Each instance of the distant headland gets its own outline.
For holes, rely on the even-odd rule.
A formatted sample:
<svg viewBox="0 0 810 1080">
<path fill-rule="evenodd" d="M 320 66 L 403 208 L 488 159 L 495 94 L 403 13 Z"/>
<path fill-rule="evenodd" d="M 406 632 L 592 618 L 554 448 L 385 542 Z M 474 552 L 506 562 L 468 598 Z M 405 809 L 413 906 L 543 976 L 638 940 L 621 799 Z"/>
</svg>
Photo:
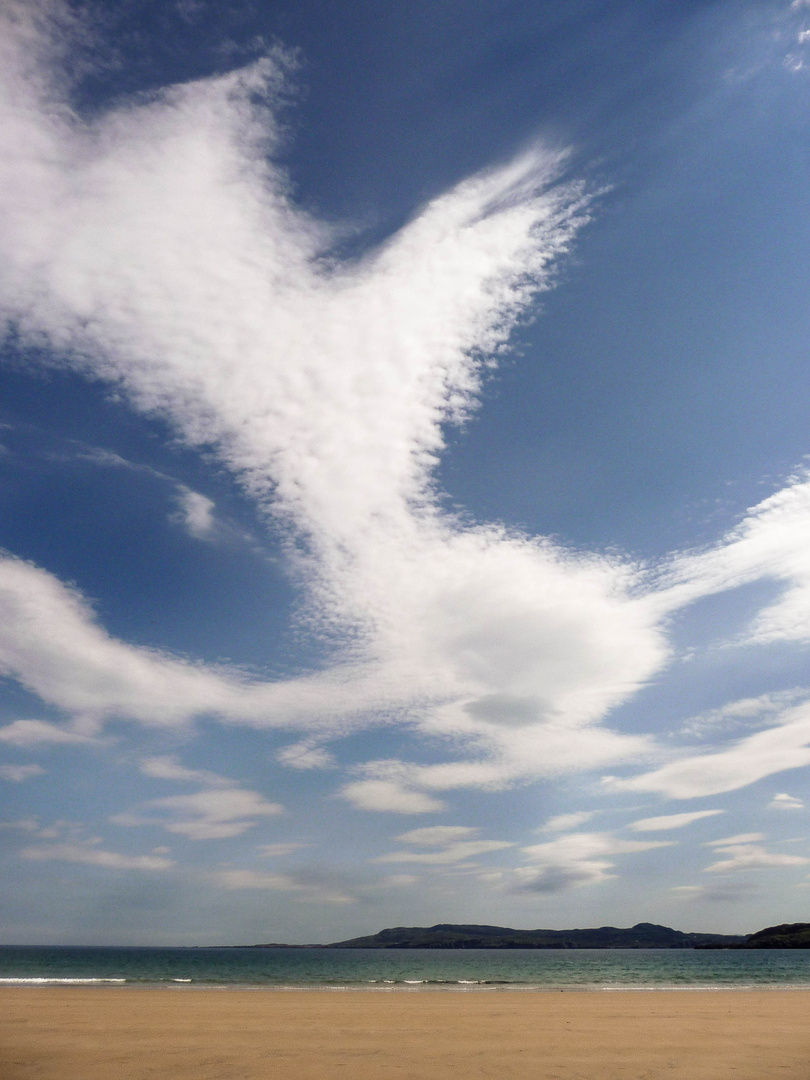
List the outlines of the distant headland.
<svg viewBox="0 0 810 1080">
<path fill-rule="evenodd" d="M 429 927 L 398 927 L 385 929 L 375 934 L 331 943 L 292 945 L 275 942 L 245 946 L 241 948 L 429 949 L 679 949 L 733 949 L 810 948 L 810 923 L 779 924 L 748 935 L 731 935 L 684 932 L 653 923 L 639 923 L 629 928 L 607 926 L 585 929 L 555 930 L 547 929 L 525 930 L 487 925 L 467 924 L 439 924 Z"/>
<path fill-rule="evenodd" d="M 749 936 L 683 932 L 652 923 L 639 923 L 629 929 L 606 926 L 587 929 L 556 930 L 546 929 L 525 930 L 487 925 L 465 924 L 439 924 L 429 927 L 398 927 L 385 929 L 372 935 L 318 945 L 292 946 L 276 942 L 246 946 L 252 948 L 324 947 L 346 949 L 536 949 L 651 948 L 670 949 L 770 947 L 774 946 L 748 946 Z M 808 932 L 808 946 L 793 946 L 781 945 L 775 947 L 810 947 L 810 924 L 795 924 Z M 771 928 L 782 931 L 790 928 Z"/>
</svg>

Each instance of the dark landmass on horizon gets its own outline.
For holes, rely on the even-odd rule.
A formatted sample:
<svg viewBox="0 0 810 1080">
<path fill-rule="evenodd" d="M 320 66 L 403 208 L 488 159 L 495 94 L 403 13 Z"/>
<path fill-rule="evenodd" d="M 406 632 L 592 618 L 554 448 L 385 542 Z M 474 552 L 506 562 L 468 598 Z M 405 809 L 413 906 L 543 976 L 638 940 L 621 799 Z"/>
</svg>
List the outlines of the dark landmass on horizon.
<svg viewBox="0 0 810 1080">
<path fill-rule="evenodd" d="M 586 929 L 554 930 L 547 929 L 525 930 L 486 925 L 466 924 L 437 924 L 431 927 L 399 927 L 385 929 L 376 934 L 332 943 L 296 945 L 275 942 L 238 947 L 245 948 L 445 949 L 582 949 L 590 948 L 731 949 L 810 948 L 810 923 L 779 924 L 748 935 L 731 935 L 684 932 L 653 923 L 640 923 L 630 928 L 603 927 Z"/>
<path fill-rule="evenodd" d="M 810 949 L 810 923 L 796 923 L 794 924 L 783 924 L 766 928 L 748 936 L 741 944 L 719 945 L 710 943 L 694 946 L 698 948 L 708 949 L 721 948 L 752 949 Z"/>
<path fill-rule="evenodd" d="M 746 947 L 747 936 L 695 933 L 688 933 L 652 923 L 640 923 L 630 928 L 603 927 L 586 929 L 556 930 L 547 929 L 525 930 L 486 925 L 464 924 L 438 924 L 431 927 L 400 927 L 385 929 L 376 934 L 347 940 L 316 945 L 293 946 L 274 942 L 243 947 L 250 948 L 273 948 L 412 949 L 524 949 L 646 948 L 681 949 L 700 947 L 726 948 Z"/>
</svg>

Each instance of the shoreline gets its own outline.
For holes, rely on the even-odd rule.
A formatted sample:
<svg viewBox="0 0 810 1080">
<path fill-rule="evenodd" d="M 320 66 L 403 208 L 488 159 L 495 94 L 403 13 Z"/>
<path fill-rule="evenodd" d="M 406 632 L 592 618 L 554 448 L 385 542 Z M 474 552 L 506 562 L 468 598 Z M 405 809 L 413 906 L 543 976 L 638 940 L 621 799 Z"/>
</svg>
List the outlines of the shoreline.
<svg viewBox="0 0 810 1080">
<path fill-rule="evenodd" d="M 810 983 L 778 983 L 667 985 L 643 984 L 578 984 L 555 985 L 551 984 L 449 983 L 434 983 L 375 985 L 339 984 L 311 985 L 272 985 L 252 983 L 205 983 L 182 979 L 167 981 L 137 981 L 110 979 L 0 979 L 0 994 L 6 990 L 21 991 L 68 991 L 109 992 L 142 991 L 206 992 L 217 991 L 284 993 L 432 994 L 521 993 L 553 994 L 656 993 L 810 993 Z"/>
<path fill-rule="evenodd" d="M 494 993 L 369 992 L 355 989 L 249 992 L 231 987 L 4 987 L 0 987 L 0 1074 L 6 1080 L 137 1080 L 148 1076 L 176 1080 L 320 1080 L 335 1073 L 357 1080 L 375 1080 L 393 1074 L 400 1080 L 471 1080 L 492 1074 L 504 1080 L 654 1080 L 770 1080 L 806 1080 L 810 1058 L 809 989 L 727 990 L 682 989 L 656 994 L 631 990 Z"/>
</svg>

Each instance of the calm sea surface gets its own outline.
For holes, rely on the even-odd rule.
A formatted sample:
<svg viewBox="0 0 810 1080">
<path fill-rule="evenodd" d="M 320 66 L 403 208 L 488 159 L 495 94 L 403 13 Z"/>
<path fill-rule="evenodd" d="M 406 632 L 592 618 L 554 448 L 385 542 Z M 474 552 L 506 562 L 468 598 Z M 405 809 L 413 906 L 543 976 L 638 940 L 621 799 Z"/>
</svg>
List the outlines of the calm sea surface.
<svg viewBox="0 0 810 1080">
<path fill-rule="evenodd" d="M 180 948 L 0 947 L 0 985 L 139 985 L 157 984 L 173 986 L 396 990 L 443 989 L 466 990 L 504 990 L 568 988 L 620 989 L 810 987 L 810 950 L 704 951 L 682 950 L 391 950 Z"/>
</svg>

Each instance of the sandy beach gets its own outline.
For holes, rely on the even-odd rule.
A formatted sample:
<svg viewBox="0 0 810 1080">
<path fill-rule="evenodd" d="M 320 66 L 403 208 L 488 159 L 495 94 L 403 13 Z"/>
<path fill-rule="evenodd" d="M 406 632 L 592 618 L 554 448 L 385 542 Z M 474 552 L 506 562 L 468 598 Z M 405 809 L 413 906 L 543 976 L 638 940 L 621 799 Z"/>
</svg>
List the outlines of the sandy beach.
<svg viewBox="0 0 810 1080">
<path fill-rule="evenodd" d="M 257 990 L 26 988 L 0 987 L 0 1075 L 5 1080 L 268 1080 L 323 1080 L 336 1074 L 361 1080 L 390 1076 L 403 1080 L 463 1080 L 474 1077 L 530 1080 L 651 1080 L 658 1077 L 710 1080 L 808 1079 L 810 1075 L 810 991 L 538 992 L 301 992 Z"/>
</svg>

